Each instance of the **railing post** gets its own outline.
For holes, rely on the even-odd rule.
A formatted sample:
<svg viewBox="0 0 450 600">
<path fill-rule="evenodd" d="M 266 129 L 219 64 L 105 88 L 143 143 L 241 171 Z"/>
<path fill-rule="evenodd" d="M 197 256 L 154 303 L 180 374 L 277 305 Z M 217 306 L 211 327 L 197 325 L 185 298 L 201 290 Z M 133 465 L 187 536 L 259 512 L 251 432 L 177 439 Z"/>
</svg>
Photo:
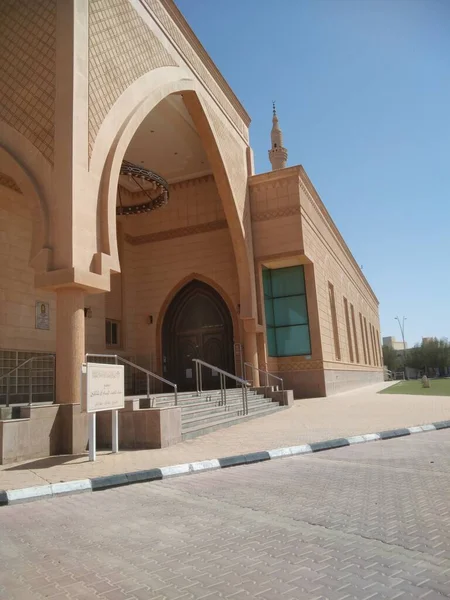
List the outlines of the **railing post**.
<svg viewBox="0 0 450 600">
<path fill-rule="evenodd" d="M 179 405 L 178 404 L 178 393 L 177 386 L 175 383 L 174 388 L 174 392 L 175 406 Z"/>
<path fill-rule="evenodd" d="M 10 392 L 10 377 L 11 376 L 7 375 L 6 380 L 6 407 L 9 407 L 10 401 L 9 402 Z"/>
<path fill-rule="evenodd" d="M 32 404 L 32 390 L 33 392 L 32 386 L 33 388 L 32 379 L 32 361 L 30 361 L 29 366 L 29 406 L 33 405 Z"/>
<path fill-rule="evenodd" d="M 227 397 L 226 384 L 226 380 L 225 375 L 222 374 L 223 381 L 224 399 L 224 405 L 226 408 L 227 404 Z"/>
<path fill-rule="evenodd" d="M 198 372 L 198 363 L 194 361 L 195 367 L 195 372 L 196 390 L 197 396 L 199 396 L 199 389 Z"/>
<path fill-rule="evenodd" d="M 203 391 L 202 384 L 202 366 L 199 362 L 199 373 L 200 389 L 200 393 L 201 395 Z"/>
<path fill-rule="evenodd" d="M 149 403 L 149 407 L 152 408 L 150 404 L 150 379 L 149 374 L 146 375 L 147 393 L 147 399 Z"/>
<path fill-rule="evenodd" d="M 53 355 L 53 399 L 53 403 L 56 403 L 56 357 L 57 356 Z"/>
</svg>

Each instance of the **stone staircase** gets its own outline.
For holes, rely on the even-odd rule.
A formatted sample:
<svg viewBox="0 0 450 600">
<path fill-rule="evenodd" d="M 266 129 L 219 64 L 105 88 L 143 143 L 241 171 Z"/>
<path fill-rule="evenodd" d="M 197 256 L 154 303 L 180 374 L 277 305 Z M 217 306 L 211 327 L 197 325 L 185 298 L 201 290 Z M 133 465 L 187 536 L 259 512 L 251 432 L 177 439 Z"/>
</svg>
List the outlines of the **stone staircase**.
<svg viewBox="0 0 450 600">
<path fill-rule="evenodd" d="M 199 396 L 194 392 L 183 392 L 178 394 L 178 405 L 181 409 L 182 419 L 182 437 L 184 441 L 252 419 L 269 415 L 286 408 L 255 390 L 247 389 L 248 414 L 243 415 L 242 388 L 229 388 L 226 394 L 226 406 L 222 404 L 221 394 L 220 390 L 205 391 Z M 173 406 L 173 394 L 151 394 L 152 407 Z M 142 409 L 147 407 L 148 399 L 141 397 L 140 404 Z"/>
</svg>

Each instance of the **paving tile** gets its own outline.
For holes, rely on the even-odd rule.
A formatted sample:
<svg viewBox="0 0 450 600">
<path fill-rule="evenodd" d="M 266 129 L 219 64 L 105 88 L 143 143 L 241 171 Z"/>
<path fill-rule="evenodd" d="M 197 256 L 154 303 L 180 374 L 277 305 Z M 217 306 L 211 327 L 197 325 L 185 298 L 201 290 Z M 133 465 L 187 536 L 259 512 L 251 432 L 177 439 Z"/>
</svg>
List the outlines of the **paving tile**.
<svg viewBox="0 0 450 600">
<path fill-rule="evenodd" d="M 0 598 L 9 600 L 47 598 L 75 600 L 190 600 L 226 598 L 237 600 L 397 600 L 419 599 L 440 600 L 450 596 L 450 431 L 443 430 L 371 444 L 359 444 L 319 454 L 273 461 L 188 477 L 124 487 L 91 495 L 70 496 L 0 508 Z M 430 468 L 430 454 L 439 466 L 439 472 Z"/>
</svg>

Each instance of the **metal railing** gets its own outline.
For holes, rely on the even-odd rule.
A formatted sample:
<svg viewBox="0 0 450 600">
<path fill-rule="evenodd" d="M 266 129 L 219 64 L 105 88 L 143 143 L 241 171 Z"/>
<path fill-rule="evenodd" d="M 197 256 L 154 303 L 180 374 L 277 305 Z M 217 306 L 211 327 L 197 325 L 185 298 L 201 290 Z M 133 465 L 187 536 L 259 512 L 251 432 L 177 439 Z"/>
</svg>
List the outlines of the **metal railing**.
<svg viewBox="0 0 450 600">
<path fill-rule="evenodd" d="M 245 378 L 244 364 L 243 359 L 243 347 L 241 343 L 235 342 L 233 346 L 234 356 L 234 358 L 236 373 L 238 373 L 238 371 L 237 367 L 239 367 L 239 376 L 243 378 Z"/>
<path fill-rule="evenodd" d="M 28 406 L 32 406 L 33 394 L 33 364 L 35 361 L 52 359 L 54 361 L 52 369 L 40 369 L 39 372 L 50 372 L 54 374 L 55 368 L 55 355 L 43 355 L 32 357 L 24 361 L 0 377 L 0 382 L 5 379 L 6 381 L 6 407 L 9 407 L 10 403 L 10 376 L 17 372 L 18 370 L 23 368 L 28 364 Z M 53 375 L 53 403 L 55 400 L 55 378 Z"/>
<path fill-rule="evenodd" d="M 196 380 L 197 396 L 200 396 L 203 392 L 202 371 L 202 367 L 206 367 L 219 374 L 220 378 L 220 383 L 221 403 L 225 408 L 227 405 L 227 398 L 226 377 L 240 384 L 242 389 L 242 395 L 243 415 L 248 415 L 248 401 L 247 392 L 250 385 L 248 381 L 223 370 L 213 365 L 199 359 L 192 359 L 196 367 Z"/>
<path fill-rule="evenodd" d="M 269 377 L 271 377 L 276 380 L 281 382 L 281 391 L 284 392 L 284 383 L 282 378 L 275 375 L 263 369 L 257 368 L 250 363 L 246 362 L 244 364 L 244 376 L 246 376 L 246 369 L 249 368 L 252 370 L 252 384 L 254 380 L 253 377 L 253 373 L 255 370 L 261 373 L 265 373 L 265 385 L 264 385 L 266 392 L 270 386 Z"/>
<path fill-rule="evenodd" d="M 139 366 L 132 362 L 118 355 L 114 354 L 95 354 L 89 353 L 85 355 L 88 363 L 88 358 L 114 358 L 116 364 L 122 363 L 141 372 L 142 372 L 146 375 L 147 389 L 147 398 L 149 402 L 150 407 L 152 403 L 151 401 L 150 386 L 150 377 L 173 388 L 174 392 L 174 405 L 177 406 L 178 404 L 178 393 L 177 384 L 167 380 L 152 372 L 144 368 Z"/>
</svg>

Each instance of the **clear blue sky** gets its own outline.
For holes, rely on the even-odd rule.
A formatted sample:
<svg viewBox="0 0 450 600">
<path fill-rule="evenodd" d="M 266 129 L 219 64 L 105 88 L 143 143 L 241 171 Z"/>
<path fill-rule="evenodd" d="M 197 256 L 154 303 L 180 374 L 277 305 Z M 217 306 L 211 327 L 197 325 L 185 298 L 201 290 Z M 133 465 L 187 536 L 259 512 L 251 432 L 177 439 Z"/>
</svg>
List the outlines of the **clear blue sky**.
<svg viewBox="0 0 450 600">
<path fill-rule="evenodd" d="M 302 163 L 380 301 L 382 335 L 400 335 L 395 316 L 407 316 L 405 331 L 409 346 L 421 340 L 421 336 L 450 336 L 450 0 L 175 0 L 186 18 L 252 118 L 250 131 L 257 173 L 271 169 L 267 154 L 270 136 L 272 99 L 276 101 L 285 144 L 289 152 L 288 166 Z"/>
</svg>

